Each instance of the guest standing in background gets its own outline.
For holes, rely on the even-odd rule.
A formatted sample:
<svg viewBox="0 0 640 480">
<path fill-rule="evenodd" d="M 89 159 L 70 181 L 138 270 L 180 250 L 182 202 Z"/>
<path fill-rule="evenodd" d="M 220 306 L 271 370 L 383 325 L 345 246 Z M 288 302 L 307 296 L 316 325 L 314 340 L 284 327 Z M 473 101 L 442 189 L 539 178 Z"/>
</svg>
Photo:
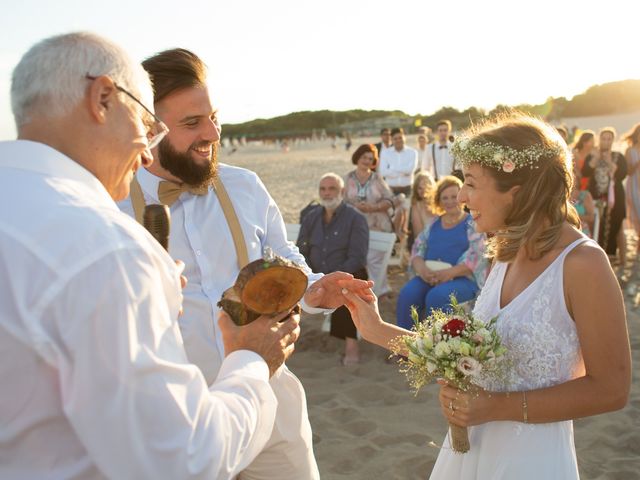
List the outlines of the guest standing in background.
<svg viewBox="0 0 640 480">
<path fill-rule="evenodd" d="M 598 149 L 586 158 L 582 172 L 583 176 L 589 178 L 589 189 L 595 201 L 599 203 L 602 214 L 598 239 L 599 243 L 610 257 L 615 257 L 617 251 L 619 251 L 620 264 L 624 267 L 626 255 L 626 241 L 622 224 L 626 214 L 624 187 L 622 183 L 627 174 L 627 166 L 625 158 L 620 152 L 612 151 L 612 147 L 616 133 L 612 126 L 600 130 Z"/>
<path fill-rule="evenodd" d="M 414 171 L 418 168 L 418 152 L 414 149 L 406 145 L 406 137 L 402 128 L 394 128 L 391 132 L 392 144 L 392 148 L 387 148 L 382 151 L 380 155 L 380 172 L 387 183 L 395 195 L 402 194 L 409 197 L 413 180 Z"/>
<path fill-rule="evenodd" d="M 418 154 L 418 169 L 421 169 L 421 166 L 425 164 L 428 153 L 429 144 L 428 139 L 426 134 L 419 133 L 417 139 L 418 146 L 417 150 Z"/>
<path fill-rule="evenodd" d="M 390 233 L 394 231 L 391 214 L 394 207 L 394 197 L 390 188 L 378 173 L 373 171 L 377 164 L 378 160 L 377 150 L 374 145 L 365 144 L 358 147 L 352 156 L 352 163 L 357 167 L 345 176 L 344 183 L 344 198 L 345 202 L 357 208 L 366 218 L 370 231 L 377 231 Z M 382 272 L 384 256 L 384 252 L 376 250 L 369 250 L 367 257 L 367 268 L 370 279 L 379 279 L 374 286 L 374 292 L 379 298 L 391 292 L 388 282 L 386 271 Z"/>
<path fill-rule="evenodd" d="M 627 172 L 629 176 L 626 185 L 626 194 L 628 218 L 636 233 L 640 238 L 640 171 L 638 167 L 640 163 L 640 123 L 638 123 L 622 138 L 629 144 L 625 154 L 627 165 Z M 640 252 L 640 240 L 638 240 L 637 252 Z"/>
<path fill-rule="evenodd" d="M 427 155 L 424 161 L 421 165 L 421 169 L 430 173 L 433 178 L 437 181 L 443 177 L 451 174 L 455 168 L 455 161 L 450 151 L 451 145 L 450 137 L 452 126 L 450 120 L 442 120 L 437 123 L 436 128 L 437 139 L 427 150 Z"/>
<path fill-rule="evenodd" d="M 391 132 L 393 146 L 383 150 L 380 156 L 380 167 L 379 171 L 389 186 L 396 197 L 396 202 L 399 206 L 396 211 L 394 219 L 394 227 L 398 238 L 401 244 L 406 240 L 408 227 L 408 209 L 407 200 L 411 194 L 411 189 L 415 170 L 418 168 L 418 154 L 416 150 L 410 147 L 406 146 L 406 140 L 404 132 L 402 128 L 394 128 Z"/>
<path fill-rule="evenodd" d="M 374 145 L 377 150 L 377 156 L 379 159 L 383 150 L 391 147 L 392 143 L 391 138 L 391 130 L 388 128 L 382 128 L 380 132 L 381 141 Z"/>
<path fill-rule="evenodd" d="M 579 184 L 579 190 L 587 190 L 589 182 L 589 178 L 583 177 L 582 172 L 586 158 L 590 155 L 595 145 L 595 133 L 590 130 L 585 130 L 580 135 L 578 140 L 574 145 L 572 151 L 575 175 L 576 180 Z"/>
</svg>

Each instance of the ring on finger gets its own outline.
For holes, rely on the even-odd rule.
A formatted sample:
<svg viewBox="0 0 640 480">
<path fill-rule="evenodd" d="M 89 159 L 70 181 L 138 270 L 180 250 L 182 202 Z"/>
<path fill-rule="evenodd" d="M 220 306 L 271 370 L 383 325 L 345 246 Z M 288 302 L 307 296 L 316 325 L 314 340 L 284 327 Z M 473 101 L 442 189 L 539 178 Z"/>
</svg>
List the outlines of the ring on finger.
<svg viewBox="0 0 640 480">
<path fill-rule="evenodd" d="M 450 400 L 449 404 L 449 408 L 452 413 L 452 415 L 455 411 L 454 405 L 453 404 L 453 400 Z"/>
</svg>

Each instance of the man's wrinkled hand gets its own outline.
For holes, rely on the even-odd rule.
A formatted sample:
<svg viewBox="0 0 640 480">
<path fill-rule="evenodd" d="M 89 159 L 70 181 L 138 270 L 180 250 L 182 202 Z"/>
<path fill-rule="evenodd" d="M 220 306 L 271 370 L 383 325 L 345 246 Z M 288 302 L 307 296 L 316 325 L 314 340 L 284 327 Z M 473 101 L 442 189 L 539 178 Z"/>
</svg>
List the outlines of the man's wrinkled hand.
<svg viewBox="0 0 640 480">
<path fill-rule="evenodd" d="M 300 334 L 300 316 L 291 312 L 279 314 L 274 316 L 263 315 L 248 325 L 237 326 L 225 312 L 221 311 L 219 317 L 218 324 L 221 331 L 226 355 L 238 350 L 250 350 L 260 355 L 268 365 L 271 377 L 294 351 L 294 345 Z"/>
</svg>

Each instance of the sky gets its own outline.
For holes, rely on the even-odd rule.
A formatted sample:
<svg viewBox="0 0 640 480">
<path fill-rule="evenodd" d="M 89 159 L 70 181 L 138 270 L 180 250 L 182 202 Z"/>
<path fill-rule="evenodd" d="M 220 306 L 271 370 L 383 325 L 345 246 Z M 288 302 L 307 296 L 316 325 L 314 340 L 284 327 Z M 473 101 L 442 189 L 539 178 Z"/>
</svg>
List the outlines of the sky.
<svg viewBox="0 0 640 480">
<path fill-rule="evenodd" d="M 269 118 L 300 110 L 398 109 L 410 114 L 430 114 L 442 106 L 491 108 L 498 104 L 542 103 L 550 96 L 570 98 L 592 85 L 631 78 L 640 78 L 639 33 L 640 2 L 625 0 L 507 0 L 392 1 L 364 0 L 195 0 L 185 1 L 111 0 L 99 3 L 88 0 L 5 0 L 0 24 L 3 40 L 0 46 L 0 140 L 15 138 L 9 91 L 12 70 L 32 44 L 51 35 L 87 29 L 107 37 L 125 47 L 136 61 L 168 48 L 181 47 L 192 50 L 208 64 L 211 93 L 222 123 L 236 123 L 257 118 Z"/>
</svg>

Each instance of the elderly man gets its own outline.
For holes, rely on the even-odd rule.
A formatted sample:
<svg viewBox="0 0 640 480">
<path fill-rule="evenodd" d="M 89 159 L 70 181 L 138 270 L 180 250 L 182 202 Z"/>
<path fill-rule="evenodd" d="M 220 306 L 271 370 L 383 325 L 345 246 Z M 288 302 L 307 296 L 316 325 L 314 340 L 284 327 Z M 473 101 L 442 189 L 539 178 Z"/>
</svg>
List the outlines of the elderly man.
<svg viewBox="0 0 640 480">
<path fill-rule="evenodd" d="M 0 401 L 1 444 L 0 453 L 0 478 L 23 479 L 47 478 L 64 479 L 218 479 L 235 477 L 264 446 L 273 428 L 277 403 L 269 383 L 269 371 L 275 371 L 291 352 L 299 331 L 298 318 L 261 318 L 247 327 L 237 327 L 224 315 L 219 323 L 226 354 L 215 383 L 209 387 L 199 369 L 188 363 L 176 319 L 181 305 L 180 272 L 173 260 L 142 227 L 118 210 L 114 202 L 128 195 L 131 178 L 138 167 L 152 165 L 148 150 L 166 134 L 166 128 L 145 105 L 153 96 L 146 72 L 113 43 L 92 34 L 78 33 L 48 38 L 28 50 L 15 69 L 12 80 L 12 104 L 19 140 L 0 143 L 0 200 L 6 208 L 0 209 L 0 335 L 2 394 Z"/>
<path fill-rule="evenodd" d="M 207 85 L 206 67 L 198 56 L 184 49 L 173 49 L 157 54 L 142 63 L 154 83 L 154 103 L 157 114 L 171 130 L 152 152 L 156 161 L 151 166 L 139 170 L 132 188 L 131 202 L 120 204 L 123 210 L 138 218 L 146 203 L 163 203 L 170 206 L 173 224 L 170 239 L 171 255 L 185 261 L 189 283 L 184 292 L 184 313 L 179 321 L 187 355 L 202 371 L 208 383 L 213 383 L 220 371 L 225 349 L 221 330 L 215 326 L 220 311 L 217 304 L 225 290 L 233 284 L 241 266 L 261 257 L 266 246 L 275 253 L 302 265 L 308 272 L 310 287 L 302 301 L 303 309 L 313 312 L 324 311 L 315 307 L 336 308 L 343 304 L 342 286 L 365 289 L 368 283 L 353 279 L 348 273 L 337 273 L 323 277 L 311 273 L 298 251 L 287 242 L 284 222 L 275 203 L 256 174 L 248 170 L 217 163 L 217 153 L 220 137 L 220 127 Z M 254 479 L 305 480 L 319 477 L 313 450 L 304 389 L 297 378 L 284 366 L 273 375 L 270 384 L 278 401 L 275 427 L 263 451 L 240 473 L 241 480 Z"/>
<path fill-rule="evenodd" d="M 319 188 L 320 204 L 303 219 L 297 242 L 301 252 L 314 272 L 329 273 L 336 271 L 351 272 L 356 278 L 367 279 L 366 262 L 368 250 L 369 230 L 366 217 L 356 209 L 343 201 L 342 192 L 344 188 L 343 179 L 334 173 L 327 173 L 320 179 Z M 342 306 L 331 315 L 331 335 L 345 340 L 345 352 L 342 362 L 344 366 L 359 363 L 359 349 L 357 341 L 357 332 L 347 308 Z"/>
</svg>

